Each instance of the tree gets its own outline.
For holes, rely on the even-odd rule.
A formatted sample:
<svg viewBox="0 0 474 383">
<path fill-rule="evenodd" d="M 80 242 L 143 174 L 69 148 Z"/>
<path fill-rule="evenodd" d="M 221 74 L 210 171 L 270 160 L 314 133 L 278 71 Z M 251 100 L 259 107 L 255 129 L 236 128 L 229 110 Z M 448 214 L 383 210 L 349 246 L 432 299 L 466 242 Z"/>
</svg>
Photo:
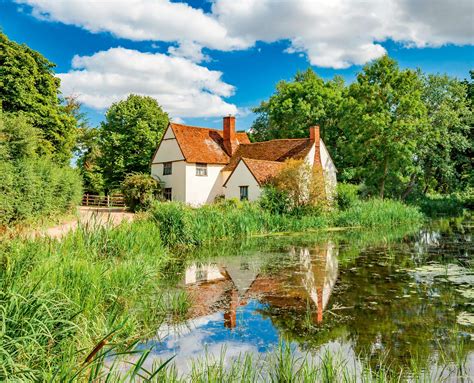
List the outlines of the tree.
<svg viewBox="0 0 474 383">
<path fill-rule="evenodd" d="M 76 121 L 73 115 L 68 112 L 61 102 L 59 89 L 61 81 L 55 76 L 53 71 L 54 65 L 39 53 L 31 49 L 25 45 L 21 45 L 9 40 L 5 34 L 0 33 L 0 101 L 4 112 L 24 115 L 32 124 L 36 128 L 41 130 L 44 139 L 43 143 L 47 146 L 46 151 L 52 147 L 54 159 L 58 162 L 66 163 L 71 159 L 76 137 Z"/>
<path fill-rule="evenodd" d="M 338 145 L 344 148 L 342 172 L 344 178 L 352 177 L 352 181 L 364 183 L 369 194 L 377 194 L 382 198 L 386 195 L 397 197 L 406 196 L 412 184 L 422 173 L 421 155 L 426 147 L 429 129 L 426 108 L 422 99 L 423 85 L 418 72 L 411 70 L 400 70 L 396 62 L 387 55 L 363 67 L 363 72 L 358 74 L 356 81 L 350 85 L 342 107 L 341 127 L 343 131 Z"/>
<path fill-rule="evenodd" d="M 127 99 L 113 104 L 106 113 L 106 120 L 100 125 L 98 138 L 100 151 L 100 155 L 97 161 L 104 178 L 105 190 L 109 192 L 118 188 L 127 175 L 133 173 L 145 173 L 149 172 L 150 161 L 157 144 L 161 138 L 169 122 L 168 115 L 162 109 L 156 100 L 150 97 L 135 95 L 130 95 Z"/>
<path fill-rule="evenodd" d="M 322 167 L 318 166 L 312 166 L 304 160 L 290 158 L 284 162 L 283 166 L 279 173 L 269 181 L 269 186 L 274 188 L 285 196 L 289 203 L 291 209 L 296 209 L 307 206 L 325 208 L 329 206 L 329 202 L 326 193 L 326 186 Z"/>
<path fill-rule="evenodd" d="M 277 84 L 276 91 L 269 99 L 253 110 L 258 115 L 252 126 L 253 136 L 257 141 L 281 138 L 304 138 L 308 137 L 310 125 L 320 125 L 323 139 L 331 147 L 332 153 L 337 158 L 335 145 L 338 137 L 338 124 L 340 105 L 343 97 L 344 83 L 342 77 L 336 77 L 330 81 L 325 81 L 316 74 L 311 68 L 303 72 L 298 72 L 291 82 L 282 81 Z"/>
<path fill-rule="evenodd" d="M 423 100 L 427 110 L 430 127 L 425 149 L 420 157 L 424 172 L 423 183 L 424 181 L 423 192 L 432 191 L 449 193 L 466 186 L 468 173 L 467 167 L 472 165 L 472 158 L 467 158 L 470 145 L 469 138 L 473 117 L 466 84 L 445 75 L 428 75 L 423 78 L 424 83 Z"/>
</svg>

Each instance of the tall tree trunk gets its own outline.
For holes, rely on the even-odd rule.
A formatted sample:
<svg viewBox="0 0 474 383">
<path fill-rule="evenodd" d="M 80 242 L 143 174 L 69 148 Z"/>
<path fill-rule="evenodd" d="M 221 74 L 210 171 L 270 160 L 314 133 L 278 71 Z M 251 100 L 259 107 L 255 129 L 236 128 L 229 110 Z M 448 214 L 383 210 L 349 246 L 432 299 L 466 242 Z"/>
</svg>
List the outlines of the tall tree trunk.
<svg viewBox="0 0 474 383">
<path fill-rule="evenodd" d="M 402 200 L 405 200 L 407 197 L 412 191 L 414 186 L 415 186 L 417 177 L 416 178 L 416 173 L 412 173 L 410 180 L 406 188 L 401 197 Z"/>
<path fill-rule="evenodd" d="M 384 164 L 384 171 L 380 187 L 380 198 L 383 199 L 384 197 L 384 195 L 385 183 L 388 171 L 388 157 L 385 157 Z"/>
</svg>

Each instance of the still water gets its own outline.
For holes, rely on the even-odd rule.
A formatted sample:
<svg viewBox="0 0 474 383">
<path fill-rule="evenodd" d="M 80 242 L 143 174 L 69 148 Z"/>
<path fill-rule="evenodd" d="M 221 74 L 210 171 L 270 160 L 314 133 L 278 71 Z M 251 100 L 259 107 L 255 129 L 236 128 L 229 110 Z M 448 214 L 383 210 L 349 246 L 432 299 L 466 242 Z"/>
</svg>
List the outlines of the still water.
<svg viewBox="0 0 474 383">
<path fill-rule="evenodd" d="M 328 351 L 350 362 L 363 360 L 374 368 L 382 361 L 395 371 L 409 370 L 415 358 L 420 369 L 433 370 L 437 361 L 453 362 L 462 359 L 464 366 L 460 374 L 465 376 L 474 373 L 474 248 L 472 240 L 473 220 L 464 218 L 434 222 L 422 228 L 401 228 L 388 233 L 359 231 L 265 237 L 242 242 L 228 242 L 194 252 L 178 275 L 177 288 L 185 290 L 191 302 L 186 322 L 168 323 L 159 328 L 155 337 L 141 344 L 140 348 L 152 348 L 152 358 L 163 360 L 175 355 L 174 363 L 181 374 L 189 371 L 192 360 L 213 356 L 222 357 L 229 361 L 245 353 L 262 356 L 285 342 L 297 353 L 316 357 Z"/>
</svg>

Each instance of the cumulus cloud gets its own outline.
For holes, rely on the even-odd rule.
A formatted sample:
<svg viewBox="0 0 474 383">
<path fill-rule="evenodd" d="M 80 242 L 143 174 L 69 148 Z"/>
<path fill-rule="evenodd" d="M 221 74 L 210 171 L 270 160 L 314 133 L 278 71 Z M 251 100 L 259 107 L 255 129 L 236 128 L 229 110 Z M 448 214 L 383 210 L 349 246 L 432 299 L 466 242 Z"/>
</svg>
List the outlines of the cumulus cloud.
<svg viewBox="0 0 474 383">
<path fill-rule="evenodd" d="M 256 0 L 214 0 L 211 14 L 187 4 L 162 0 L 121 0 L 111 1 L 77 0 L 60 1 L 56 0 L 16 0 L 31 5 L 35 17 L 76 25 L 93 32 L 107 31 L 119 37 L 135 40 L 152 40 L 179 43 L 178 47 L 171 47 L 169 53 L 199 62 L 206 60 L 200 47 L 222 50 L 246 49 L 259 41 L 270 42 L 287 39 L 290 45 L 286 52 L 307 55 L 311 64 L 326 67 L 343 68 L 355 64 L 363 64 L 386 53 L 380 42 L 390 39 L 412 47 L 440 46 L 446 44 L 456 44 L 461 45 L 474 43 L 474 32 L 472 18 L 474 7 L 472 0 L 457 0 L 453 2 L 442 0 L 296 0 L 292 1 Z"/>
<path fill-rule="evenodd" d="M 174 117 L 191 117 L 218 116 L 237 113 L 237 109 L 235 105 L 225 102 L 223 98 L 231 96 L 234 92 L 234 87 L 221 80 L 221 72 L 213 71 L 181 57 L 172 57 L 159 53 L 145 53 L 134 50 L 119 48 L 112 48 L 106 51 L 101 51 L 89 56 L 74 56 L 72 63 L 72 70 L 67 73 L 57 74 L 61 81 L 61 87 L 63 94 L 77 94 L 79 101 L 92 108 L 101 109 L 108 107 L 114 102 L 125 98 L 131 93 L 151 96 L 157 99 L 164 109 Z"/>
</svg>

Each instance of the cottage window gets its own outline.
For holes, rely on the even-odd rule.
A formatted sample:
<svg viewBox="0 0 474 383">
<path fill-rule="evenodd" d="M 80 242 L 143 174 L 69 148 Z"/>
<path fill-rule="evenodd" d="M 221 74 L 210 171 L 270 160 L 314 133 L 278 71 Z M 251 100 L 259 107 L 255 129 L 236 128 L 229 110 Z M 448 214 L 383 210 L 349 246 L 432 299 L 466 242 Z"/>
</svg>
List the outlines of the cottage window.
<svg viewBox="0 0 474 383">
<path fill-rule="evenodd" d="M 196 163 L 196 176 L 207 176 L 207 164 L 205 163 Z"/>
<path fill-rule="evenodd" d="M 248 200 L 248 186 L 240 186 L 240 199 L 241 201 Z"/>
<path fill-rule="evenodd" d="M 172 173 L 172 162 L 167 162 L 163 163 L 163 175 L 171 175 Z"/>
<path fill-rule="evenodd" d="M 163 192 L 163 196 L 165 200 L 171 201 L 172 199 L 172 188 L 164 188 Z"/>
</svg>

